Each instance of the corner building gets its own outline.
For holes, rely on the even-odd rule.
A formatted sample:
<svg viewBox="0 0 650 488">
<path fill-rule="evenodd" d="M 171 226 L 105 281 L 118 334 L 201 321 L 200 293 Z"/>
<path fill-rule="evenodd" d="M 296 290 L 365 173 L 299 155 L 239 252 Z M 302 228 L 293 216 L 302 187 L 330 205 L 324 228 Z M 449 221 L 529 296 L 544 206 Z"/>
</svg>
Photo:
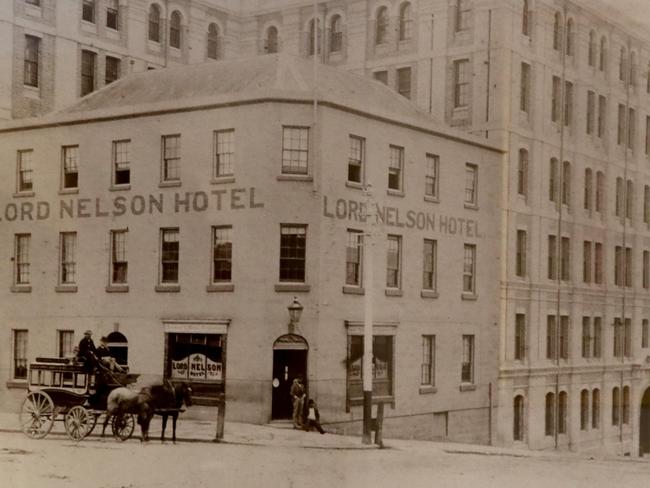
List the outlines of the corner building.
<svg viewBox="0 0 650 488">
<path fill-rule="evenodd" d="M 362 414 L 361 367 L 364 293 L 372 286 L 374 311 L 374 400 L 387 402 L 386 434 L 487 443 L 490 437 L 490 389 L 497 382 L 498 294 L 500 214 L 498 208 L 503 153 L 483 141 L 436 124 L 383 84 L 321 65 L 315 90 L 312 63 L 282 55 L 248 59 L 134 74 L 51 116 L 18 122 L 1 129 L 2 147 L 17 163 L 2 165 L 2 251 L 14 260 L 0 272 L 7 285 L 2 291 L 4 332 L 12 338 L 2 344 L 2 376 L 10 380 L 2 387 L 2 407 L 15 409 L 24 395 L 25 363 L 37 356 L 67 355 L 87 327 L 107 335 L 144 383 L 166 377 L 193 381 L 197 404 L 185 414 L 211 416 L 216 395 L 225 389 L 228 419 L 260 423 L 291 417 L 289 386 L 294 376 L 305 375 L 310 397 L 317 399 L 325 422 L 338 431 L 359 431 Z M 366 245 L 372 245 L 374 281 L 365 283 L 363 268 Z M 287 308 L 296 298 L 305 309 L 298 323 L 289 326 Z"/>
</svg>

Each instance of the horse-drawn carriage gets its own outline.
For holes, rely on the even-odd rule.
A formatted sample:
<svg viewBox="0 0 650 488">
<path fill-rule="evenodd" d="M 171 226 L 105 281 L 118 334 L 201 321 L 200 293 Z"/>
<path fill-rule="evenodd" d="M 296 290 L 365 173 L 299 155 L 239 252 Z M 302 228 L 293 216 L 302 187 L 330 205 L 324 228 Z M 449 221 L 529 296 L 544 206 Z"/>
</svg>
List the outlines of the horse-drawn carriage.
<svg viewBox="0 0 650 488">
<path fill-rule="evenodd" d="M 37 358 L 35 362 L 30 364 L 28 375 L 28 394 L 23 402 L 20 414 L 20 421 L 23 432 L 31 438 L 43 438 L 51 431 L 55 421 L 63 420 L 66 434 L 73 440 L 81 440 L 92 432 L 100 416 L 106 413 L 108 395 L 115 388 L 134 383 L 140 375 L 127 373 L 114 373 L 100 366 L 96 368 L 75 364 L 71 360 L 56 358 Z M 133 415 L 126 413 L 111 417 L 111 427 L 114 436 L 122 440 L 128 439 L 134 431 L 135 421 Z"/>
</svg>

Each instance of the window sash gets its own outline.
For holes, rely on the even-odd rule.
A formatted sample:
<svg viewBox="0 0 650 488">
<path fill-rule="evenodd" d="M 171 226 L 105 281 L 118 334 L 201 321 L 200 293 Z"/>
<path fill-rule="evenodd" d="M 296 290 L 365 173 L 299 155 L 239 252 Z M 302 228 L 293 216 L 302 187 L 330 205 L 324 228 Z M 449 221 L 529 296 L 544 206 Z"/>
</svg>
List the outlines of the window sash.
<svg viewBox="0 0 650 488">
<path fill-rule="evenodd" d="M 514 359 L 520 361 L 526 358 L 526 314 L 515 314 L 515 330 L 514 353 Z"/>
<path fill-rule="evenodd" d="M 390 151 L 389 160 L 388 183 L 388 188 L 394 190 L 402 190 L 402 177 L 404 157 L 404 148 L 390 145 L 389 149 Z"/>
<path fill-rule="evenodd" d="M 161 283 L 178 283 L 179 277 L 179 256 L 180 252 L 179 231 L 178 229 L 163 229 L 161 239 Z"/>
<path fill-rule="evenodd" d="M 116 284 L 126 284 L 128 277 L 128 265 L 126 249 L 127 237 L 127 230 L 116 230 L 111 232 L 111 283 Z"/>
<path fill-rule="evenodd" d="M 525 63 L 521 63 L 520 98 L 520 110 L 524 112 L 528 113 L 530 108 L 530 95 L 531 73 L 531 68 L 529 64 Z"/>
<path fill-rule="evenodd" d="M 456 5 L 456 17 L 455 28 L 456 32 L 460 32 L 469 29 L 469 19 L 471 11 L 471 6 L 469 0 L 457 0 Z"/>
<path fill-rule="evenodd" d="M 474 383 L 474 335 L 462 335 L 462 343 L 463 347 L 462 351 L 461 374 L 461 383 Z"/>
<path fill-rule="evenodd" d="M 469 71 L 469 60 L 458 60 L 454 62 L 454 108 L 462 108 L 468 106 L 469 90 L 469 82 L 470 84 L 468 69 Z"/>
<path fill-rule="evenodd" d="M 476 257 L 476 246 L 471 244 L 465 244 L 464 247 L 463 270 L 463 292 L 468 293 L 475 293 L 475 279 Z"/>
<path fill-rule="evenodd" d="M 31 234 L 17 234 L 15 237 L 15 282 L 18 285 L 25 285 L 30 283 L 30 250 Z"/>
<path fill-rule="evenodd" d="M 94 91 L 95 89 L 96 53 L 90 51 L 82 50 L 81 71 L 81 96 L 84 96 Z"/>
<path fill-rule="evenodd" d="M 472 205 L 477 205 L 477 190 L 478 168 L 477 166 L 473 164 L 467 163 L 465 169 L 465 203 Z"/>
<path fill-rule="evenodd" d="M 516 255 L 516 261 L 515 272 L 516 276 L 521 277 L 525 277 L 527 272 L 527 232 L 524 230 L 517 230 Z"/>
<path fill-rule="evenodd" d="M 129 154 L 130 140 L 124 140 L 120 141 L 113 141 L 112 146 L 113 172 L 113 184 L 117 185 L 130 183 L 130 165 Z"/>
<path fill-rule="evenodd" d="M 362 282 L 363 254 L 363 235 L 361 231 L 352 230 L 348 230 L 347 235 L 346 258 L 346 275 L 345 284 L 349 286 L 361 286 Z"/>
<path fill-rule="evenodd" d="M 234 129 L 229 129 L 227 130 L 215 131 L 215 155 L 214 176 L 217 177 L 230 176 L 234 175 L 235 153 L 235 133 Z"/>
<path fill-rule="evenodd" d="M 95 0 L 83 0 L 82 5 L 82 20 L 87 21 L 85 22 L 95 23 Z"/>
<path fill-rule="evenodd" d="M 232 282 L 232 250 L 233 246 L 232 237 L 232 227 L 228 226 L 212 227 L 212 264 L 213 268 L 212 279 L 213 283 Z"/>
<path fill-rule="evenodd" d="M 425 195 L 433 198 L 437 198 L 439 194 L 439 156 L 436 155 L 426 154 L 425 181 Z"/>
<path fill-rule="evenodd" d="M 181 45 L 181 20 L 180 16 L 177 12 L 173 12 L 170 19 L 169 42 L 170 47 L 180 49 Z"/>
<path fill-rule="evenodd" d="M 412 98 L 411 97 L 411 67 L 401 68 L 397 70 L 397 77 L 398 85 L 397 89 L 398 93 L 408 99 Z"/>
<path fill-rule="evenodd" d="M 39 66 L 40 44 L 41 40 L 38 37 L 26 35 L 25 38 L 24 69 L 24 84 L 30 86 L 35 87 L 39 87 Z"/>
<path fill-rule="evenodd" d="M 78 154 L 79 146 L 63 146 L 63 181 L 62 187 L 65 189 L 74 188 L 78 188 Z"/>
<path fill-rule="evenodd" d="M 28 330 L 22 330 L 14 329 L 13 334 L 13 379 L 27 379 L 27 373 L 28 367 L 27 358 L 28 336 Z"/>
<path fill-rule="evenodd" d="M 63 358 L 71 356 L 75 347 L 74 342 L 74 331 L 70 330 L 58 330 L 58 337 L 57 352 L 59 357 Z"/>
<path fill-rule="evenodd" d="M 180 168 L 181 156 L 180 152 L 181 148 L 180 143 L 180 135 L 172 135 L 170 136 L 163 136 L 163 181 L 176 181 L 180 180 Z"/>
<path fill-rule="evenodd" d="M 348 161 L 348 174 L 347 178 L 349 182 L 359 183 L 363 183 L 363 176 L 365 152 L 365 139 L 354 136 L 350 136 L 350 151 Z"/>
<path fill-rule="evenodd" d="M 309 128 L 301 127 L 283 127 L 282 160 L 282 174 L 291 174 L 308 175 L 308 170 L 309 131 Z"/>
<path fill-rule="evenodd" d="M 376 18 L 375 41 L 376 44 L 382 44 L 387 42 L 388 32 L 388 27 L 389 21 L 388 16 L 388 12 L 386 7 L 380 7 L 377 12 Z"/>
<path fill-rule="evenodd" d="M 435 386 L 435 335 L 422 335 L 422 355 L 421 372 L 420 385 L 425 386 Z"/>
<path fill-rule="evenodd" d="M 423 277 L 422 286 L 423 290 L 436 291 L 436 273 L 437 251 L 437 241 L 428 239 L 424 239 L 423 254 Z"/>
<path fill-rule="evenodd" d="M 149 9 L 148 26 L 148 40 L 156 42 L 160 42 L 160 11 L 157 6 L 153 5 Z"/>
<path fill-rule="evenodd" d="M 24 151 L 18 151 L 18 192 L 33 191 L 33 173 L 32 160 L 33 150 L 26 150 Z"/>
<path fill-rule="evenodd" d="M 400 270 L 401 266 L 401 236 L 389 235 L 388 237 L 387 252 L 387 263 L 386 286 L 388 288 L 401 288 L 401 274 Z"/>
<path fill-rule="evenodd" d="M 61 284 L 74 284 L 76 281 L 76 240 L 77 234 L 74 232 L 65 232 L 61 234 L 60 241 L 61 245 L 60 256 L 60 280 Z"/>
<path fill-rule="evenodd" d="M 304 282 L 306 269 L 306 226 L 297 226 L 283 225 L 281 228 L 280 255 L 279 278 L 280 282 Z"/>
<path fill-rule="evenodd" d="M 120 59 L 109 56 L 105 57 L 105 84 L 107 85 L 115 81 L 119 78 L 120 64 Z"/>
</svg>

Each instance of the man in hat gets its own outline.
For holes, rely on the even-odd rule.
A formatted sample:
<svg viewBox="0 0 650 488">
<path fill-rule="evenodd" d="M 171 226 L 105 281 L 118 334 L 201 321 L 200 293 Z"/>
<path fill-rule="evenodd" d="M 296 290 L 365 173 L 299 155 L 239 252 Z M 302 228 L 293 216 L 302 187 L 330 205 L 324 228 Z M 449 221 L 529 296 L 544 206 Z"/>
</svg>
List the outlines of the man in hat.
<svg viewBox="0 0 650 488">
<path fill-rule="evenodd" d="M 94 343 L 92 339 L 92 331 L 87 329 L 84 333 L 84 336 L 81 340 L 78 347 L 78 356 L 79 360 L 84 362 L 85 366 L 90 370 L 92 370 L 97 361 L 96 354 L 96 348 Z"/>
<path fill-rule="evenodd" d="M 110 369 L 110 371 L 114 371 L 123 372 L 123 368 L 117 363 L 115 358 L 112 357 L 109 349 L 108 348 L 108 339 L 105 337 L 101 337 L 99 346 L 96 350 L 95 353 L 100 363 Z"/>
</svg>

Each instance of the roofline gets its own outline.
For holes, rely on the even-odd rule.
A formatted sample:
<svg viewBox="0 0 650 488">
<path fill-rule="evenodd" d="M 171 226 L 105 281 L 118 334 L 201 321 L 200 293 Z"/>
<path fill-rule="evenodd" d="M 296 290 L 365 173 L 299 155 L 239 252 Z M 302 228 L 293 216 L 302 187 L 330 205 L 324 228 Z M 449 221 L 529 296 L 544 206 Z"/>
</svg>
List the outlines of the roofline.
<svg viewBox="0 0 650 488">
<path fill-rule="evenodd" d="M 193 112 L 228 107 L 266 103 L 284 103 L 306 105 L 313 105 L 314 99 L 293 98 L 280 96 L 262 96 L 253 98 L 211 103 L 205 103 L 191 106 L 145 110 L 121 114 L 92 116 L 67 120 L 50 122 L 46 121 L 29 123 L 11 127 L 0 127 L 0 134 L 57 127 L 61 127 L 117 120 L 123 120 L 141 117 L 149 117 L 169 114 Z M 495 152 L 505 155 L 507 151 L 497 146 L 475 140 L 473 135 L 465 136 L 461 134 L 455 134 L 427 127 L 416 122 L 390 118 L 386 115 L 380 115 L 364 110 L 351 107 L 334 101 L 323 99 L 318 99 L 318 104 L 378 121 L 410 129 Z"/>
</svg>

